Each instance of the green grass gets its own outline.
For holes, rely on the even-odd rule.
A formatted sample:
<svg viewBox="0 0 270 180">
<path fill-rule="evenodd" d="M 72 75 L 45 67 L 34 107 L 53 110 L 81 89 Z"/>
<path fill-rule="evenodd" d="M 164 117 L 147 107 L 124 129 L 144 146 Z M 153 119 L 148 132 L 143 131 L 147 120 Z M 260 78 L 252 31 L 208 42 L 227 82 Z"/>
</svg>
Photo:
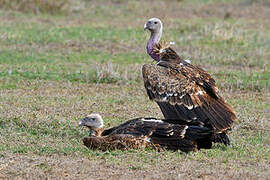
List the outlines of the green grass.
<svg viewBox="0 0 270 180">
<path fill-rule="evenodd" d="M 62 13 L 66 10 L 70 8 L 69 6 L 71 6 L 71 1 L 65 0 L 33 0 L 21 1 L 17 0 L 11 1 L 6 0 L 2 0 L 0 1 L 1 7 L 1 9 L 7 9 L 7 10 L 11 9 L 20 11 L 24 12 L 39 13 L 50 13 L 55 14 Z"/>
<path fill-rule="evenodd" d="M 138 29 L 110 29 L 102 27 L 87 27 L 82 26 L 78 27 L 58 27 L 53 25 L 48 27 L 49 26 L 41 27 L 35 26 L 35 24 L 32 24 L 25 27 L 20 27 L 20 29 L 14 29 L 11 27 L 1 27 L 0 30 L 1 33 L 4 33 L 5 39 L 5 43 L 8 44 L 16 43 L 19 44 L 27 44 L 34 43 L 42 45 L 50 43 L 62 43 L 66 41 L 79 40 L 86 40 L 95 42 L 96 41 L 101 41 L 108 40 L 113 42 L 120 41 L 124 42 L 132 40 L 131 37 L 134 37 L 134 42 L 143 40 L 142 36 L 142 31 Z"/>
<path fill-rule="evenodd" d="M 33 9 L 25 10 L 25 5 L 1 9 L 0 38 L 0 177 L 14 178 L 18 177 L 25 178 L 41 176 L 51 178 L 67 177 L 72 179 L 81 178 L 89 178 L 89 173 L 93 179 L 108 178 L 136 178 L 157 179 L 164 176 L 170 179 L 189 179 L 193 178 L 212 179 L 218 177 L 226 179 L 257 179 L 269 177 L 268 167 L 270 162 L 269 152 L 270 86 L 270 66 L 269 62 L 270 52 L 270 24 L 266 19 L 269 15 L 269 11 L 262 0 L 250 6 L 250 2 L 226 0 L 222 1 L 211 0 L 201 1 L 124 1 L 120 0 L 104 1 L 72 1 L 68 3 L 86 3 L 77 10 L 72 10 L 70 5 L 62 9 L 50 11 L 43 6 L 41 12 L 34 12 Z M 141 75 L 141 64 L 152 62 L 146 53 L 145 47 L 149 34 L 143 31 L 143 25 L 150 16 L 159 16 L 164 22 L 164 40 L 176 42 L 174 49 L 184 58 L 210 72 L 217 82 L 221 94 L 236 111 L 238 118 L 230 134 L 232 145 L 228 147 L 216 144 L 213 149 L 189 153 L 173 152 L 169 151 L 159 152 L 153 149 L 105 152 L 89 150 L 82 145 L 81 139 L 88 135 L 88 131 L 78 128 L 78 120 L 92 112 L 98 112 L 104 117 L 106 127 L 114 126 L 134 117 L 162 117 L 159 107 L 149 100 L 145 92 Z M 229 17 L 225 17 L 227 12 Z"/>
</svg>

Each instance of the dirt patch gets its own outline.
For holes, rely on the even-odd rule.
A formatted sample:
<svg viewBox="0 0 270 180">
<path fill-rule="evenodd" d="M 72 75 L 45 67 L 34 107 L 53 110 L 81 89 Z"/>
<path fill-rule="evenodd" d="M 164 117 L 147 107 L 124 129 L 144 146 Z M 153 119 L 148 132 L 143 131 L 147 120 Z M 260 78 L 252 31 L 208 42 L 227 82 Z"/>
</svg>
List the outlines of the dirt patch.
<svg viewBox="0 0 270 180">
<path fill-rule="evenodd" d="M 45 179 L 49 178 L 78 179 L 124 179 L 128 178 L 135 179 L 133 178 L 146 179 L 160 179 L 158 178 L 173 179 L 191 178 L 200 179 L 216 179 L 217 177 L 223 179 L 243 179 L 241 178 L 251 179 L 256 178 L 261 179 L 268 176 L 269 172 L 263 170 L 267 170 L 267 164 L 263 163 L 260 163 L 257 168 L 261 170 L 254 171 L 250 171 L 251 167 L 247 164 L 233 161 L 226 163 L 221 163 L 214 160 L 210 163 L 206 161 L 202 161 L 200 162 L 192 160 L 187 160 L 184 155 L 176 160 L 166 160 L 166 155 L 162 154 L 157 155 L 159 162 L 154 165 L 145 163 L 143 166 L 136 166 L 128 161 L 137 159 L 140 163 L 142 160 L 135 158 L 136 154 L 127 156 L 124 155 L 124 159 L 118 165 L 106 160 L 100 160 L 88 158 L 72 157 L 68 157 L 55 155 L 51 156 L 21 155 L 15 155 L 8 154 L 1 158 L 1 178 L 38 178 Z"/>
</svg>

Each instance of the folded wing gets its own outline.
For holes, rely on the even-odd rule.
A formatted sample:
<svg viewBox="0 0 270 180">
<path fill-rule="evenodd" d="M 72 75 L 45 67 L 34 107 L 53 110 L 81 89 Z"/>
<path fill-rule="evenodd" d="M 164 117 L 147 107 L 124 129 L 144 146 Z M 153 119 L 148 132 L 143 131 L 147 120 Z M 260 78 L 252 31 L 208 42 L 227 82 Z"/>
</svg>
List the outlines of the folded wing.
<svg viewBox="0 0 270 180">
<path fill-rule="evenodd" d="M 218 89 L 214 80 L 209 74 L 200 68 L 192 65 L 180 58 L 172 48 L 166 46 L 158 45 L 155 50 L 160 54 L 160 62 L 156 65 L 147 64 L 143 66 L 142 70 L 145 88 L 150 99 L 157 102 L 166 120 L 171 123 L 194 125 L 198 125 L 211 128 L 215 130 L 215 132 L 221 132 L 228 129 L 236 119 L 234 111 L 218 94 Z"/>
<path fill-rule="evenodd" d="M 109 129 L 110 133 L 106 135 L 97 137 L 93 136 L 87 137 L 83 139 L 84 145 L 92 149 L 99 149 L 104 151 L 109 150 L 113 150 L 118 149 L 122 150 L 133 149 L 138 149 L 148 147 L 160 148 L 164 148 L 172 150 L 180 150 L 186 152 L 195 151 L 201 148 L 211 148 L 212 144 L 211 138 L 214 132 L 211 129 L 202 127 L 194 126 L 190 126 L 175 124 L 171 124 L 155 118 L 138 118 L 126 122 L 116 127 Z"/>
</svg>

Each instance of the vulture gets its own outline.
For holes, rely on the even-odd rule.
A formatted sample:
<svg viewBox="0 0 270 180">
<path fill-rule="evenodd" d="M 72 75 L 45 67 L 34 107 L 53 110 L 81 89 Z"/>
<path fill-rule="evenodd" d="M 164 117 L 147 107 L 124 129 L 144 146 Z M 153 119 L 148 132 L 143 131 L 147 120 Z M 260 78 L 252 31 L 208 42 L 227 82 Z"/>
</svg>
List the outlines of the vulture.
<svg viewBox="0 0 270 180">
<path fill-rule="evenodd" d="M 90 133 L 89 137 L 83 138 L 83 144 L 90 149 L 96 149 L 104 151 L 117 149 L 121 150 L 136 149 L 140 149 L 148 147 L 160 150 L 166 149 L 171 150 L 180 150 L 184 152 L 196 151 L 202 148 L 208 149 L 212 147 L 212 143 L 211 138 L 214 132 L 210 129 L 205 127 L 195 126 L 191 126 L 175 124 L 171 124 L 160 119 L 152 118 L 138 118 L 130 120 L 113 128 L 105 129 L 102 117 L 98 114 L 90 114 L 84 118 L 79 122 L 79 126 L 86 127 L 90 129 Z"/>
<path fill-rule="evenodd" d="M 224 99 L 218 94 L 218 89 L 215 80 L 205 71 L 199 67 L 191 64 L 187 61 L 183 60 L 171 47 L 169 43 L 160 42 L 163 27 L 160 19 L 156 18 L 150 18 L 144 26 L 144 30 L 149 30 L 151 34 L 146 47 L 148 54 L 155 60 L 156 64 L 147 64 L 143 65 L 142 70 L 145 88 L 150 99 L 156 102 L 160 108 L 165 118 L 166 122 L 183 125 L 194 126 L 199 126 L 209 128 L 213 130 L 215 134 L 212 139 L 212 142 L 223 143 L 228 146 L 230 142 L 226 132 L 231 129 L 232 123 L 237 119 L 234 111 L 230 105 L 226 103 Z"/>
</svg>

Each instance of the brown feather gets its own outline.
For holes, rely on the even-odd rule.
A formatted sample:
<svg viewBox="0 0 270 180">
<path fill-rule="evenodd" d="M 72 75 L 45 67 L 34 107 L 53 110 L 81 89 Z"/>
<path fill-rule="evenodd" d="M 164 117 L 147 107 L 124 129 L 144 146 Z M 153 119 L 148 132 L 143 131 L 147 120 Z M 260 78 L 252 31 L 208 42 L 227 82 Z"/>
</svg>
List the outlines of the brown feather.
<svg viewBox="0 0 270 180">
<path fill-rule="evenodd" d="M 100 136 L 92 136 L 84 138 L 83 141 L 84 145 L 91 149 L 97 149 L 102 151 L 119 149 L 119 150 L 136 149 L 142 149 L 147 147 L 157 149 L 163 148 L 164 149 L 177 150 L 181 150 L 185 152 L 191 151 L 195 151 L 199 148 L 204 148 L 196 144 L 199 143 L 200 145 L 201 139 L 206 139 L 211 143 L 212 132 L 209 128 L 195 127 L 197 126 L 191 127 L 185 125 L 171 124 L 158 119 L 152 118 L 139 118 L 130 120 L 116 127 L 106 130 L 102 131 L 107 133 L 97 133 L 102 135 Z M 212 148 L 209 145 L 208 148 Z"/>
<path fill-rule="evenodd" d="M 118 149 L 121 150 L 136 149 L 140 149 L 148 147 L 153 147 L 155 146 L 150 143 L 149 144 L 146 140 L 146 137 L 133 137 L 132 135 L 120 134 L 114 134 L 116 135 L 112 135 L 103 137 L 85 137 L 83 140 L 84 145 L 91 149 L 96 149 L 104 151 L 110 150 L 114 150 Z"/>
<path fill-rule="evenodd" d="M 148 95 L 150 99 L 156 101 L 159 105 L 166 120 L 167 119 L 175 119 L 175 121 L 179 121 L 186 120 L 193 123 L 193 119 L 186 119 L 195 116 L 195 121 L 200 121 L 205 127 L 209 127 L 213 129 L 218 133 L 225 131 L 231 128 L 232 123 L 236 120 L 236 116 L 233 110 L 218 94 L 218 89 L 214 80 L 207 72 L 200 68 L 192 65 L 186 62 L 178 56 L 176 52 L 166 44 L 158 44 L 154 50 L 160 55 L 160 62 L 156 65 L 145 64 L 142 69 L 142 71 L 145 87 Z"/>
</svg>

